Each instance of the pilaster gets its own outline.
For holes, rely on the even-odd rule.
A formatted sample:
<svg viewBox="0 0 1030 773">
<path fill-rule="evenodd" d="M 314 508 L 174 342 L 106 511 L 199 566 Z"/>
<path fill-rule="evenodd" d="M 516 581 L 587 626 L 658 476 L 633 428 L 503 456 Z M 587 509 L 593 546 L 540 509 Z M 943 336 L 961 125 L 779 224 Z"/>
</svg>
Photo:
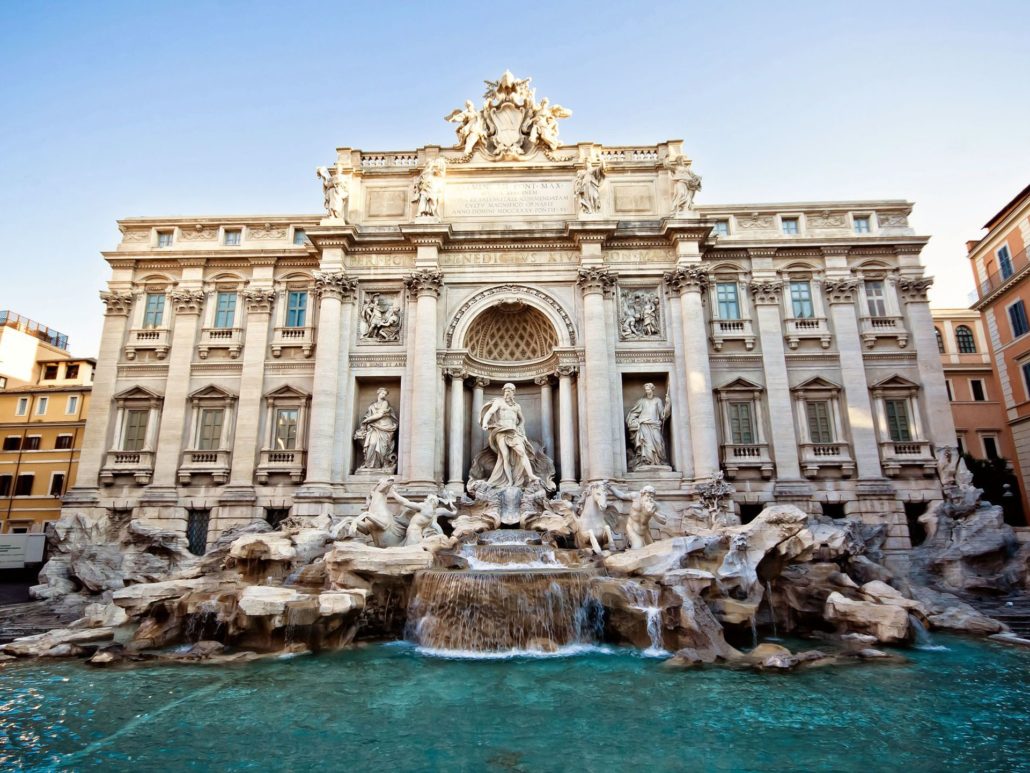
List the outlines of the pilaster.
<svg viewBox="0 0 1030 773">
<path fill-rule="evenodd" d="M 415 418 L 412 428 L 411 441 L 411 458 L 409 462 L 409 483 L 418 485 L 435 486 L 436 462 L 435 456 L 438 431 L 438 417 L 437 314 L 437 302 L 443 278 L 442 273 L 434 269 L 424 268 L 405 277 L 404 282 L 410 297 L 415 300 L 415 315 L 416 319 L 415 340 L 410 351 L 413 361 L 413 379 L 411 396 L 412 414 Z"/>
<path fill-rule="evenodd" d="M 604 296 L 612 291 L 616 281 L 616 276 L 603 267 L 580 268 L 577 282 L 583 294 L 584 322 L 585 385 L 586 389 L 588 452 L 587 479 L 592 480 L 612 478 L 614 457 L 611 428 L 612 416 L 610 392 L 611 378 Z"/>
</svg>

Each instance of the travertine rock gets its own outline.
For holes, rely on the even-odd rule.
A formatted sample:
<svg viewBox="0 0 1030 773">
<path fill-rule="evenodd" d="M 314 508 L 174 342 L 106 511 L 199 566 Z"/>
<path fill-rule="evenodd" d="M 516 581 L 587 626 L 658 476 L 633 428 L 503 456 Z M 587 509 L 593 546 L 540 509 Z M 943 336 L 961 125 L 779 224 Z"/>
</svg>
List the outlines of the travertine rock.
<svg viewBox="0 0 1030 773">
<path fill-rule="evenodd" d="M 319 594 L 319 613 L 323 616 L 328 616 L 344 614 L 356 610 L 362 609 L 369 594 L 367 590 L 357 589 L 351 589 L 342 591 L 327 591 Z"/>
<path fill-rule="evenodd" d="M 258 534 L 249 534 L 241 536 L 233 542 L 229 550 L 229 555 L 234 558 L 243 559 L 259 559 L 271 561 L 291 561 L 297 557 L 297 551 L 288 535 L 278 532 L 269 532 Z"/>
<path fill-rule="evenodd" d="M 704 549 L 714 538 L 691 536 L 660 540 L 636 550 L 614 553 L 604 558 L 604 565 L 613 574 L 625 575 L 658 576 L 683 567 L 683 561 L 689 553 Z"/>
<path fill-rule="evenodd" d="M 326 555 L 325 560 L 332 588 L 347 587 L 336 583 L 337 578 L 343 578 L 343 573 L 355 572 L 359 573 L 400 577 L 413 574 L 419 570 L 431 568 L 433 561 L 433 554 L 420 546 L 380 548 L 356 542 L 337 542 Z"/>
<path fill-rule="evenodd" d="M 78 654 L 83 650 L 73 650 L 79 645 L 113 640 L 114 633 L 111 628 L 95 628 L 93 629 L 55 629 L 42 634 L 19 638 L 9 643 L 0 646 L 0 650 L 7 654 L 22 657 L 62 657 Z"/>
<path fill-rule="evenodd" d="M 308 596 L 290 588 L 267 586 L 247 586 L 243 591 L 239 599 L 239 609 L 247 615 L 256 617 L 267 616 L 276 616 L 284 614 L 289 603 L 302 600 Z"/>
<path fill-rule="evenodd" d="M 880 604 L 864 601 L 857 601 L 849 599 L 837 592 L 831 592 L 827 598 L 824 613 L 826 620 L 876 636 L 878 641 L 885 643 L 898 643 L 906 641 L 909 635 L 909 624 L 908 613 L 904 607 L 891 604 Z"/>
</svg>

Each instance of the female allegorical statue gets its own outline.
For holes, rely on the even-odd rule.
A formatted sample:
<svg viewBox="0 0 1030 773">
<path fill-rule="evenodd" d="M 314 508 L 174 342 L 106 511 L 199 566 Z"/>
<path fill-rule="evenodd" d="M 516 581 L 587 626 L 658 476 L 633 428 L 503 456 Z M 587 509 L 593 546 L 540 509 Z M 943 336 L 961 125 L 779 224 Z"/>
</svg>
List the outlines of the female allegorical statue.
<svg viewBox="0 0 1030 773">
<path fill-rule="evenodd" d="M 630 465 L 631 469 L 648 466 L 668 466 L 668 460 L 663 433 L 663 427 L 670 414 L 671 404 L 655 396 L 655 387 L 653 383 L 644 384 L 645 396 L 639 399 L 627 416 L 626 421 L 633 447 L 633 454 Z"/>
<path fill-rule="evenodd" d="M 364 460 L 357 471 L 383 471 L 392 472 L 396 465 L 395 439 L 398 427 L 398 421 L 391 405 L 387 399 L 388 390 L 380 387 L 377 391 L 377 399 L 369 405 L 354 436 L 356 440 L 363 441 Z"/>
</svg>

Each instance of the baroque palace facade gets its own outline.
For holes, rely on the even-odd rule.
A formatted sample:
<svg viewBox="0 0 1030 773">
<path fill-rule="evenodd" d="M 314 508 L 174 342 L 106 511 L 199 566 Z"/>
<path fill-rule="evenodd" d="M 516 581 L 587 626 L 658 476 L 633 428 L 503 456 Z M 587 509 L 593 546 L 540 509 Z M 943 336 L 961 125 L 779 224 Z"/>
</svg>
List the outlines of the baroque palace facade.
<svg viewBox="0 0 1030 773">
<path fill-rule="evenodd" d="M 634 148 L 558 142 L 558 120 L 570 115 L 506 72 L 476 108 L 471 101 L 447 118 L 458 125 L 458 145 L 393 153 L 338 149 L 333 167 L 320 169 L 326 214 L 240 217 L 131 218 L 119 222 L 123 242 L 105 256 L 113 272 L 104 298 L 106 317 L 77 486 L 66 500 L 65 512 L 109 511 L 186 531 L 195 550 L 229 526 L 290 515 L 357 515 L 377 481 L 390 473 L 403 491 L 464 490 L 487 438 L 481 421 L 507 384 L 514 385 L 527 436 L 554 464 L 554 487 L 573 494 L 585 482 L 607 478 L 630 489 L 652 484 L 670 513 L 695 498 L 697 484 L 723 472 L 745 521 L 770 501 L 888 525 L 888 549 L 908 548 L 907 520 L 941 497 L 935 453 L 956 443 L 919 253 L 927 239 L 909 228 L 910 203 L 895 200 L 735 205 L 694 204 L 701 184 L 678 140 Z"/>
</svg>

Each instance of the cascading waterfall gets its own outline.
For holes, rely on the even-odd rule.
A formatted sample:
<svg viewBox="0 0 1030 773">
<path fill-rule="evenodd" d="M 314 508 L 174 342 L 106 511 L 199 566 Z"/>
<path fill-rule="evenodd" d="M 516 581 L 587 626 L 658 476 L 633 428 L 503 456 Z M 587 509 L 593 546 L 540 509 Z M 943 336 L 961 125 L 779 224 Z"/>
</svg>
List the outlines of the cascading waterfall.
<svg viewBox="0 0 1030 773">
<path fill-rule="evenodd" d="M 601 608 L 591 592 L 589 572 L 567 568 L 556 559 L 553 549 L 527 544 L 527 538 L 513 530 L 499 533 L 486 533 L 478 545 L 469 545 L 462 551 L 471 568 L 466 570 L 429 569 L 417 573 L 408 612 L 406 637 L 428 651 L 456 654 L 486 654 L 499 655 L 522 652 L 551 652 L 570 645 L 597 643 L 600 637 Z M 529 533 L 538 540 L 540 535 Z"/>
<path fill-rule="evenodd" d="M 772 628 L 773 638 L 778 639 L 775 607 L 773 601 L 773 594 L 771 582 L 767 580 L 765 585 L 768 596 L 768 604 Z"/>
</svg>

